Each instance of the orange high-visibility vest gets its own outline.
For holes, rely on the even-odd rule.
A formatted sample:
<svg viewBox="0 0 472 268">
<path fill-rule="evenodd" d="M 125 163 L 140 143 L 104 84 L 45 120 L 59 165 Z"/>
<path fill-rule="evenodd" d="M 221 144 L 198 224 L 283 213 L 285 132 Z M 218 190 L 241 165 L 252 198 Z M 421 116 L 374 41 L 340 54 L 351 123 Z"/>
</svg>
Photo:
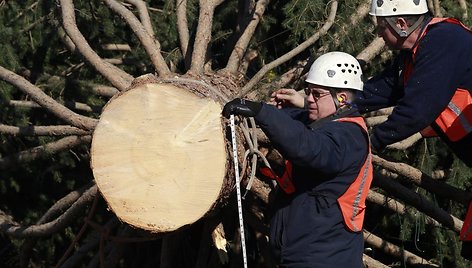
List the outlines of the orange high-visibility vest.
<svg viewBox="0 0 472 268">
<path fill-rule="evenodd" d="M 367 197 L 373 177 L 372 159 L 371 155 L 370 142 L 368 141 L 369 144 L 367 157 L 355 180 L 341 196 L 337 200 L 341 210 L 345 224 L 352 232 L 358 232 L 362 230 L 365 212 L 365 201 Z M 277 176 L 270 168 L 265 167 L 258 169 L 264 176 L 275 179 L 284 192 L 288 194 L 295 192 L 295 188 L 292 181 L 292 164 L 288 159 L 285 163 L 285 171 L 281 177 Z M 364 119 L 361 117 L 346 117 L 335 120 L 339 122 L 350 122 L 358 124 L 365 132 L 367 135 L 368 131 Z"/>
<path fill-rule="evenodd" d="M 468 210 L 460 233 L 460 240 L 465 241 L 472 241 L 472 200 L 469 204 Z"/>
<path fill-rule="evenodd" d="M 263 167 L 259 168 L 259 170 L 264 176 L 269 178 L 275 180 L 280 188 L 287 194 L 290 194 L 296 191 L 292 181 L 292 170 L 293 166 L 290 161 L 286 160 L 285 163 L 285 168 L 284 172 L 282 176 L 278 176 L 272 169 L 267 167 Z"/>
<path fill-rule="evenodd" d="M 472 132 L 472 97 L 469 91 L 466 89 L 457 88 L 456 91 L 448 105 L 435 120 L 435 122 L 441 130 L 447 137 L 450 141 L 455 142 L 461 139 Z M 470 29 L 459 21 L 452 18 L 433 18 L 428 24 L 419 38 L 420 41 L 425 35 L 429 26 L 437 23 L 444 22 L 453 23 L 461 26 L 465 29 L 472 33 Z M 413 62 L 419 42 L 417 44 L 412 50 L 412 60 L 406 64 L 404 71 L 404 85 L 407 82 L 413 70 Z M 428 131 L 432 129 L 427 128 L 420 132 L 424 137 L 430 137 L 434 132 Z"/>
<path fill-rule="evenodd" d="M 369 144 L 367 157 L 355 180 L 348 188 L 345 193 L 340 196 L 337 200 L 342 212 L 345 224 L 352 232 L 358 232 L 362 230 L 365 213 L 365 201 L 367 197 L 373 177 L 372 156 L 371 157 L 370 141 L 368 141 Z M 357 124 L 364 130 L 367 135 L 368 132 L 367 127 L 363 118 L 361 117 L 346 117 L 335 120 L 342 122 L 352 122 Z"/>
</svg>

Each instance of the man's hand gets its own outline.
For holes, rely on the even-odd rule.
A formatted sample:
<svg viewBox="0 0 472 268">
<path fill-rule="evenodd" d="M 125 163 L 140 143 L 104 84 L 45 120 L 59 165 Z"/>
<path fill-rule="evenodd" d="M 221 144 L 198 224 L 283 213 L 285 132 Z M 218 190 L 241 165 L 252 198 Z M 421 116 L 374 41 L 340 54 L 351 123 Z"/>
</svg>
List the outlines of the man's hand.
<svg viewBox="0 0 472 268">
<path fill-rule="evenodd" d="M 281 108 L 293 107 L 298 108 L 304 108 L 305 104 L 305 98 L 299 93 L 296 90 L 292 89 L 280 89 L 278 90 L 273 92 L 271 95 L 270 103 L 280 109 Z"/>
<path fill-rule="evenodd" d="M 222 114 L 224 117 L 229 118 L 231 114 L 237 115 L 241 115 L 247 117 L 253 117 L 257 115 L 261 109 L 262 107 L 262 103 L 260 102 L 256 102 L 250 101 L 243 99 L 237 98 L 227 103 L 226 103 L 223 109 Z"/>
</svg>

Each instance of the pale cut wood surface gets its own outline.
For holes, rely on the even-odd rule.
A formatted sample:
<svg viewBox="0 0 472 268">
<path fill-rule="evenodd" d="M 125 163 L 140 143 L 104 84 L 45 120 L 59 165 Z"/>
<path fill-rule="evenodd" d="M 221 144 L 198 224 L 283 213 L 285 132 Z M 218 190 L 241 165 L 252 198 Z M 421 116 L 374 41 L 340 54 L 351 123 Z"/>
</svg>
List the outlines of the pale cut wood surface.
<svg viewBox="0 0 472 268">
<path fill-rule="evenodd" d="M 221 106 L 211 99 L 198 97 L 187 90 L 167 84 L 145 84 L 129 90 L 111 101 L 105 108 L 93 135 L 92 146 L 92 169 L 98 187 L 113 212 L 123 221 L 136 227 L 155 232 L 173 231 L 185 225 L 193 223 L 204 216 L 212 207 L 219 195 L 225 176 L 226 154 L 221 117 Z"/>
</svg>

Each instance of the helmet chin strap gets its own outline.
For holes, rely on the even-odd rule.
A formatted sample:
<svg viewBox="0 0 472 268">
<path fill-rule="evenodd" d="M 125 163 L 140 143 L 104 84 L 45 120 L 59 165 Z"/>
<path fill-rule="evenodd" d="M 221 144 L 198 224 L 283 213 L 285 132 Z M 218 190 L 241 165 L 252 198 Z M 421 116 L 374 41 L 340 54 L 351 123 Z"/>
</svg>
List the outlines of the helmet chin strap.
<svg viewBox="0 0 472 268">
<path fill-rule="evenodd" d="M 421 15 L 415 23 L 409 27 L 408 28 L 406 31 L 404 30 L 399 29 L 396 25 L 396 21 L 397 17 L 386 17 L 385 20 L 390 26 L 400 37 L 404 38 L 408 37 L 411 33 L 419 27 L 423 21 L 425 17 L 424 15 Z"/>
</svg>

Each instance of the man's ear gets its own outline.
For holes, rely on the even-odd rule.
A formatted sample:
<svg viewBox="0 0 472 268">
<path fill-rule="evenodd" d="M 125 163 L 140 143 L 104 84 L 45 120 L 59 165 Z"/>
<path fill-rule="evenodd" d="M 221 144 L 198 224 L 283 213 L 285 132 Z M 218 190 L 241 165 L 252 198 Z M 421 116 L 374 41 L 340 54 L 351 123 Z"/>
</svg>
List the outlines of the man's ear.
<svg viewBox="0 0 472 268">
<path fill-rule="evenodd" d="M 341 92 L 337 94 L 337 98 L 340 104 L 346 103 L 347 100 L 348 102 L 348 96 L 345 92 Z"/>
<path fill-rule="evenodd" d="M 398 17 L 396 20 L 395 24 L 399 31 L 399 35 L 402 37 L 406 37 L 408 32 L 409 26 L 406 20 L 402 17 Z"/>
</svg>

